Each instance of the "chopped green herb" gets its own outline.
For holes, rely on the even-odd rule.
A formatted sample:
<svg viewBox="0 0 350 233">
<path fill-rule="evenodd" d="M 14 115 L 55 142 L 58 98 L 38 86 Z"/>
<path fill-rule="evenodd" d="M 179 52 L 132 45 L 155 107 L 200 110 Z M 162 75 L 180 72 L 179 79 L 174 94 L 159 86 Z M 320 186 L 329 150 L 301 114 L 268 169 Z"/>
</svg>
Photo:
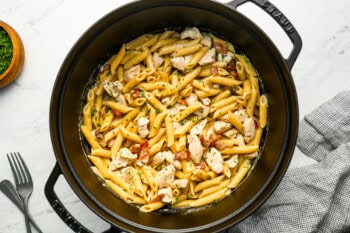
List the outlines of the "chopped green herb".
<svg viewBox="0 0 350 233">
<path fill-rule="evenodd" d="M 12 58 L 13 50 L 13 46 L 11 40 L 11 39 L 7 33 L 4 29 L 0 27 L 0 74 L 1 74 L 7 69 L 11 62 Z"/>
</svg>

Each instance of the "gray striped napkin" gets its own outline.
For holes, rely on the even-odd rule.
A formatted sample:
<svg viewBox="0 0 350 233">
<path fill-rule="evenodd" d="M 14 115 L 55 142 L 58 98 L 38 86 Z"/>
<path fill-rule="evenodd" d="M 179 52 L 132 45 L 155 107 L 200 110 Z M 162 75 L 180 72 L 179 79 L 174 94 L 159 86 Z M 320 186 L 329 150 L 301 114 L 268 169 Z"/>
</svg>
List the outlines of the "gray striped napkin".
<svg viewBox="0 0 350 233">
<path fill-rule="evenodd" d="M 319 233 L 338 232 L 350 233 L 350 91 L 344 91 L 335 96 L 334 98 L 323 104 L 305 117 L 300 124 L 297 145 L 302 152 L 318 162 L 311 165 L 289 169 L 278 187 L 269 199 L 252 215 L 234 227 L 227 231 L 231 233 L 258 233 L 262 232 L 285 233 L 304 233 L 315 232 Z"/>
</svg>

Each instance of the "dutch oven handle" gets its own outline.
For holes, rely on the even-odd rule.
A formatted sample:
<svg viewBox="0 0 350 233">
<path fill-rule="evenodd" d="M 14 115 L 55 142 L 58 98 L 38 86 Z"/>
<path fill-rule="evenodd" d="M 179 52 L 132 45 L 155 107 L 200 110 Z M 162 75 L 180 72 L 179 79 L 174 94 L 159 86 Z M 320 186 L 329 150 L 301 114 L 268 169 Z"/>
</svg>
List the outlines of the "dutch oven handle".
<svg viewBox="0 0 350 233">
<path fill-rule="evenodd" d="M 289 69 L 291 70 L 301 50 L 302 46 L 302 41 L 300 36 L 292 24 L 285 16 L 281 11 L 276 8 L 273 4 L 266 0 L 235 0 L 226 4 L 232 7 L 236 10 L 238 6 L 239 6 L 249 1 L 253 3 L 262 9 L 272 17 L 282 28 L 286 33 L 292 42 L 293 44 L 293 48 L 289 55 L 289 56 L 285 61 Z"/>
<path fill-rule="evenodd" d="M 62 172 L 57 162 L 55 166 L 51 173 L 45 186 L 45 193 L 47 200 L 48 198 L 49 203 L 62 220 L 75 232 L 82 233 L 93 233 L 85 227 L 76 219 L 71 215 L 64 205 L 60 200 L 54 190 L 54 187 L 60 175 L 62 175 Z M 111 228 L 103 232 L 104 233 L 125 233 L 118 230 L 112 227 Z"/>
</svg>

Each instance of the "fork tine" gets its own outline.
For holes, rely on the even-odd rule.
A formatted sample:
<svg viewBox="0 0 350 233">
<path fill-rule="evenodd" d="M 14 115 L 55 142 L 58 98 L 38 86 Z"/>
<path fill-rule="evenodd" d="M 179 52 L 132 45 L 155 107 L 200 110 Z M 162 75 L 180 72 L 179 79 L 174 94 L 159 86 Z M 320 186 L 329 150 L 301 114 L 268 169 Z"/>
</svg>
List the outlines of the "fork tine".
<svg viewBox="0 0 350 233">
<path fill-rule="evenodd" d="M 13 155 L 11 152 L 9 156 L 9 154 L 7 154 L 8 159 L 12 172 L 13 172 L 16 185 L 18 185 L 20 182 L 17 170 L 17 164 L 16 166 L 14 159 L 13 160 Z"/>
<path fill-rule="evenodd" d="M 32 183 L 32 180 L 29 170 L 26 165 L 19 152 L 17 152 L 17 160 L 19 157 L 20 162 L 19 163 L 21 166 L 22 173 L 24 177 L 25 180 L 26 178 L 26 182 Z"/>
<path fill-rule="evenodd" d="M 17 165 L 17 169 L 21 179 L 21 183 L 25 183 L 27 182 L 26 177 L 25 170 L 24 172 L 23 166 L 20 160 L 19 161 L 19 157 L 18 154 L 14 153 L 14 160 L 16 161 L 15 165 Z"/>
</svg>

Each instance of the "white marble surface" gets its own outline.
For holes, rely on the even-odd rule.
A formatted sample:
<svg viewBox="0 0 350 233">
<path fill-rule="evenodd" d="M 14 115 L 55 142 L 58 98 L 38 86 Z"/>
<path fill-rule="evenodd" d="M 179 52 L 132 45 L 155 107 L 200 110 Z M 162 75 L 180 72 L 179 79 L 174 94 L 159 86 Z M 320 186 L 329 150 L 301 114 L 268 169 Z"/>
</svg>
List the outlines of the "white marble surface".
<svg viewBox="0 0 350 233">
<path fill-rule="evenodd" d="M 71 47 L 79 37 L 89 26 L 111 10 L 129 1 L 67 0 L 37 0 L 33 1 L 21 0 L 0 0 L 0 19 L 13 26 L 23 39 L 26 55 L 24 70 L 18 79 L 12 85 L 0 90 L 0 179 L 13 179 L 6 157 L 7 153 L 13 151 L 21 152 L 31 171 L 34 180 L 35 188 L 30 200 L 30 211 L 44 232 L 71 232 L 69 228 L 64 224 L 48 204 L 44 194 L 44 186 L 55 163 L 55 158 L 51 144 L 49 130 L 49 106 L 52 87 L 57 73 L 62 62 Z M 349 69 L 350 53 L 350 2 L 346 0 L 340 0 L 331 2 L 327 0 L 293 0 L 271 0 L 289 19 L 294 25 L 303 39 L 303 49 L 292 71 L 299 98 L 300 118 L 311 111 L 320 104 L 331 98 L 339 92 L 350 87 Z M 62 200 L 78 219 L 94 232 L 99 232 L 109 226 L 101 220 L 82 204 L 69 187 L 64 179 L 60 179 L 56 187 L 57 192 Z M 246 4 L 239 9 L 264 29 L 275 42 L 285 56 L 289 53 L 291 46 L 290 42 L 275 23 L 259 9 Z M 0 232 L 12 233 L 25 232 L 24 219 L 20 211 L 0 192 Z M 296 150 L 291 167 L 300 166 L 314 162 L 305 157 L 300 151 Z"/>
</svg>

